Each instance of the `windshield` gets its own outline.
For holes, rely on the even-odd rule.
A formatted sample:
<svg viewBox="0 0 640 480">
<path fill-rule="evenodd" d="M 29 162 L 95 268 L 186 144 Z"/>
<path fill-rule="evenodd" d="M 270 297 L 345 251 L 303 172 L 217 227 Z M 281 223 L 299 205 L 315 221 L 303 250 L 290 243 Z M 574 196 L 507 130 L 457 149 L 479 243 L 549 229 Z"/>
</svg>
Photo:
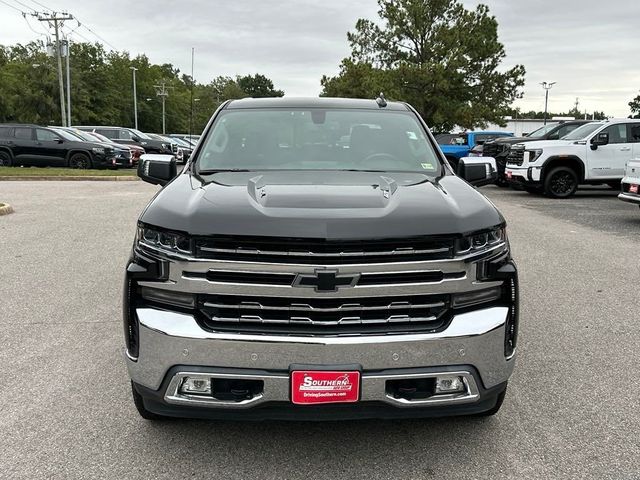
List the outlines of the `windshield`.
<svg viewBox="0 0 640 480">
<path fill-rule="evenodd" d="M 139 138 L 142 139 L 150 139 L 150 137 L 146 134 L 138 130 L 134 129 L 128 129 L 132 132 Z"/>
<path fill-rule="evenodd" d="M 54 129 L 56 132 L 58 134 L 65 139 L 71 141 L 86 141 L 80 135 L 75 133 L 71 133 L 65 130 L 59 129 Z"/>
<path fill-rule="evenodd" d="M 94 138 L 91 134 L 79 130 L 75 130 L 71 131 L 65 130 L 65 132 L 67 132 L 78 137 L 84 141 L 92 142 L 96 142 L 97 141 L 95 137 Z"/>
<path fill-rule="evenodd" d="M 112 143 L 112 140 L 108 138 L 103 135 L 96 132 L 88 132 L 88 135 L 95 137 L 94 141 L 96 139 L 100 141 L 108 143 Z"/>
<path fill-rule="evenodd" d="M 441 168 L 439 158 L 426 137 L 425 131 L 410 112 L 368 110 L 326 109 L 280 109 L 248 109 L 223 111 L 213 130 L 206 138 L 198 159 L 198 170 L 349 170 L 372 171 L 406 171 L 437 175 Z"/>
<path fill-rule="evenodd" d="M 180 146 L 186 147 L 190 147 L 190 145 L 188 143 L 181 139 L 174 137 L 169 137 L 171 141 L 179 145 Z"/>
<path fill-rule="evenodd" d="M 550 123 L 535 130 L 526 136 L 529 138 L 540 138 L 550 131 L 555 128 L 560 124 L 557 123 Z"/>
<path fill-rule="evenodd" d="M 583 140 L 603 125 L 603 122 L 596 122 L 594 123 L 589 123 L 577 128 L 567 135 L 561 138 L 563 140 Z"/>
</svg>

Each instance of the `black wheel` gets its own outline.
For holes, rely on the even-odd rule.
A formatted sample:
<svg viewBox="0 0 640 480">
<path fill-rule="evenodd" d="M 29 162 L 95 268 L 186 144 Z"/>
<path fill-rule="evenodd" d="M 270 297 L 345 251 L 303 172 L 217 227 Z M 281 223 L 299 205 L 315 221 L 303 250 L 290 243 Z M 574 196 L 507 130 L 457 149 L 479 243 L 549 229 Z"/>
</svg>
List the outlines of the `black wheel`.
<svg viewBox="0 0 640 480">
<path fill-rule="evenodd" d="M 549 196 L 555 198 L 567 198 L 574 195 L 578 186 L 578 178 L 576 172 L 570 168 L 561 166 L 553 169 L 546 176 L 544 183 L 544 192 Z"/>
<path fill-rule="evenodd" d="M 502 188 L 506 188 L 509 187 L 509 182 L 502 176 L 500 176 L 496 179 L 495 184 L 495 185 Z"/>
<path fill-rule="evenodd" d="M 91 160 L 86 154 L 82 153 L 75 153 L 70 156 L 69 162 L 69 167 L 77 169 L 87 169 L 91 168 Z"/>
<path fill-rule="evenodd" d="M 500 409 L 504 401 L 507 390 L 506 385 L 505 388 L 498 396 L 495 406 L 488 410 L 477 414 L 474 416 L 481 417 L 487 417 L 495 415 Z"/>
<path fill-rule="evenodd" d="M 132 381 L 131 385 L 134 404 L 137 410 L 141 417 L 147 420 L 162 420 L 168 418 L 149 411 L 145 408 L 142 396 L 136 391 L 134 387 Z"/>
<path fill-rule="evenodd" d="M 8 152 L 4 151 L 0 151 L 0 166 L 9 167 L 7 166 L 12 166 L 12 160 L 11 156 Z"/>
</svg>

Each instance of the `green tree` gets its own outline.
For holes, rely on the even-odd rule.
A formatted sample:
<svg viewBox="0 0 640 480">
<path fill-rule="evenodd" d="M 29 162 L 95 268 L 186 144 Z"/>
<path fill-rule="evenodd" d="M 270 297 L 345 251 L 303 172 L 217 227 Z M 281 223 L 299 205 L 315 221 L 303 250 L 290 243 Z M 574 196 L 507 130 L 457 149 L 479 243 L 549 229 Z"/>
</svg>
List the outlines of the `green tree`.
<svg viewBox="0 0 640 480">
<path fill-rule="evenodd" d="M 237 85 L 249 96 L 254 98 L 273 97 L 280 97 L 284 96 L 284 91 L 275 89 L 272 81 L 263 75 L 259 74 L 254 75 L 238 76 L 236 80 Z"/>
<path fill-rule="evenodd" d="M 275 89 L 271 80 L 260 74 L 243 77 L 219 77 L 206 84 L 194 83 L 190 76 L 183 74 L 171 64 L 152 64 L 144 54 L 132 58 L 128 52 L 106 51 L 100 43 L 73 43 L 71 47 L 71 67 L 72 125 L 102 124 L 126 126 L 134 126 L 134 117 L 131 67 L 136 67 L 138 119 L 140 129 L 149 132 L 162 132 L 162 103 L 154 87 L 164 81 L 170 91 L 166 101 L 166 126 L 168 132 L 188 132 L 191 121 L 191 97 L 195 98 L 193 112 L 193 133 L 200 133 L 217 107 L 225 100 L 250 96 L 281 96 L 283 92 Z M 43 42 L 37 41 L 24 45 L 0 46 L 0 122 L 34 123 L 48 125 L 60 124 L 58 77 L 55 59 L 48 57 Z"/>
<path fill-rule="evenodd" d="M 378 0 L 381 24 L 365 19 L 358 19 L 354 31 L 347 34 L 352 51 L 351 57 L 343 60 L 338 77 L 322 77 L 323 95 L 340 96 L 353 95 L 372 98 L 384 89 L 386 97 L 410 102 L 431 126 L 438 130 L 448 130 L 456 125 L 470 129 L 490 122 L 502 123 L 504 115 L 513 101 L 522 96 L 519 90 L 524 84 L 525 69 L 521 64 L 506 70 L 500 68 L 505 56 L 504 46 L 498 41 L 496 18 L 490 15 L 488 7 L 481 4 L 474 10 L 467 10 L 458 0 Z"/>
<path fill-rule="evenodd" d="M 631 118 L 640 118 L 640 95 L 638 95 L 628 104 L 631 110 Z"/>
</svg>

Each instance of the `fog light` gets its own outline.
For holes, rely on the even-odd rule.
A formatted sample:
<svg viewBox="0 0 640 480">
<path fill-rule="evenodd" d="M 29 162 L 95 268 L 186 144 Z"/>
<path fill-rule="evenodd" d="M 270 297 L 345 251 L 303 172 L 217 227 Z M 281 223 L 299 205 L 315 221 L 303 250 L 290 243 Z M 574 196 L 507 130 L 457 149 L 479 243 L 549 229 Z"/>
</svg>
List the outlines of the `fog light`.
<svg viewBox="0 0 640 480">
<path fill-rule="evenodd" d="M 445 377 L 437 376 L 436 382 L 435 393 L 438 394 L 453 393 L 464 392 L 465 388 L 464 383 L 462 377 L 458 376 L 449 376 Z"/>
<path fill-rule="evenodd" d="M 182 384 L 180 388 L 180 392 L 186 394 L 211 395 L 211 381 L 207 378 L 203 378 L 185 377 Z"/>
</svg>

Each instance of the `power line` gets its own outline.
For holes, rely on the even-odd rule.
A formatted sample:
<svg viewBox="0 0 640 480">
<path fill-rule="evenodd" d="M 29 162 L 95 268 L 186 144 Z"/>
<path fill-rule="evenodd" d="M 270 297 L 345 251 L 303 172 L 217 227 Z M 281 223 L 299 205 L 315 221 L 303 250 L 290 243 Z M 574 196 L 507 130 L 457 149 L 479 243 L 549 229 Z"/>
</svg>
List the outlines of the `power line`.
<svg viewBox="0 0 640 480">
<path fill-rule="evenodd" d="M 18 8 L 10 4 L 4 0 L 0 0 L 0 3 L 2 3 L 17 11 L 22 14 L 27 13 L 25 12 L 24 12 Z"/>
<path fill-rule="evenodd" d="M 54 11 L 51 8 L 47 7 L 41 3 L 36 0 L 29 0 L 33 3 L 47 10 L 52 11 Z"/>
<path fill-rule="evenodd" d="M 118 48 L 113 45 L 95 32 L 90 28 L 85 25 L 86 24 L 81 23 L 80 27 L 81 26 L 87 30 L 91 33 L 97 38 L 113 49 L 113 50 L 118 51 Z"/>
<path fill-rule="evenodd" d="M 32 11 L 32 12 L 36 12 L 36 10 L 28 5 L 25 4 L 19 0 L 12 0 L 16 3 Z"/>
</svg>

